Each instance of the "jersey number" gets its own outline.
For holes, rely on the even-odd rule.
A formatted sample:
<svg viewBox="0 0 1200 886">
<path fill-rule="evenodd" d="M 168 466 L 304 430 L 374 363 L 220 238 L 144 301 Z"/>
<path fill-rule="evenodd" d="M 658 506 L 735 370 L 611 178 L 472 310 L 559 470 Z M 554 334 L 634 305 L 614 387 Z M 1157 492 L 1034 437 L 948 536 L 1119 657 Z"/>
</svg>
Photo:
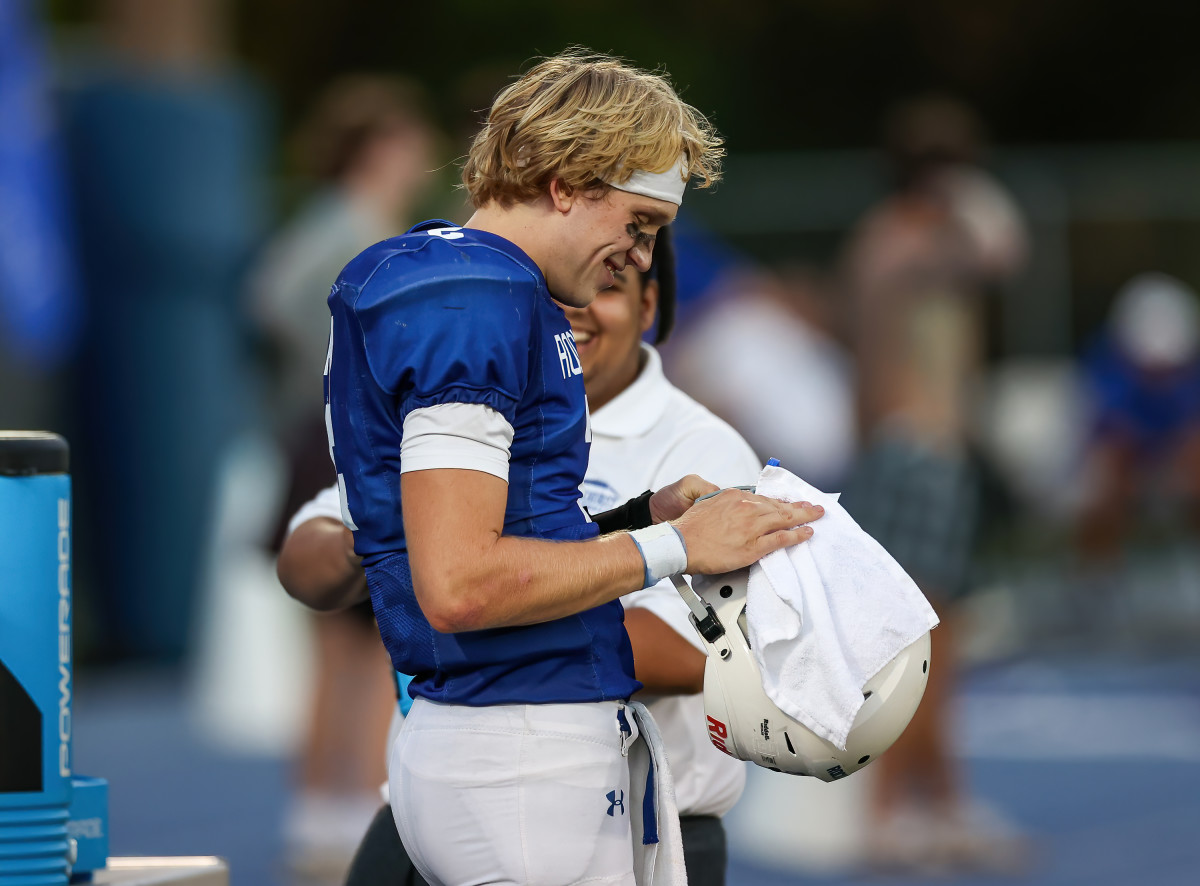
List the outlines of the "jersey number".
<svg viewBox="0 0 1200 886">
<path fill-rule="evenodd" d="M 326 396 L 325 411 L 325 423 L 330 457 L 336 468 L 335 445 L 329 398 L 330 392 L 330 375 L 333 346 L 333 321 L 331 317 L 331 326 L 324 372 L 324 379 Z M 337 472 L 337 479 L 341 514 L 344 525 L 352 531 L 356 531 L 358 528 L 349 510 L 346 485 L 343 473 Z"/>
</svg>

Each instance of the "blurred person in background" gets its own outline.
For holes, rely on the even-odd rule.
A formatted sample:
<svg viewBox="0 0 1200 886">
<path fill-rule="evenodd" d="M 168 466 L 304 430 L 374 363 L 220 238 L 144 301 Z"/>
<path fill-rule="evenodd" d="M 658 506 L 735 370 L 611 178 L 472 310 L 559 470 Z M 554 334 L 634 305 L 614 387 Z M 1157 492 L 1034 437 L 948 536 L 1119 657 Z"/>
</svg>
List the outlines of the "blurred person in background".
<svg viewBox="0 0 1200 886">
<path fill-rule="evenodd" d="M 674 267 L 669 228 L 660 230 L 650 270 L 643 272 L 628 265 L 588 308 L 564 307 L 576 342 L 592 419 L 592 445 L 583 490 L 583 505 L 597 514 L 687 471 L 698 471 L 724 487 L 753 483 L 760 469 L 758 458 L 736 432 L 665 379 L 656 349 L 642 341 L 653 327 L 656 346 L 668 340 L 675 312 Z M 706 659 L 685 605 L 669 581 L 622 597 L 640 693 L 663 733 L 676 790 L 689 883 L 693 886 L 722 886 L 729 860 L 721 817 L 738 801 L 746 779 L 745 764 L 715 750 L 708 739 L 701 694 Z M 352 545 L 352 534 L 342 524 L 336 486 L 328 488 L 296 514 L 279 558 L 279 575 L 288 592 L 305 604 L 324 611 L 354 604 L 366 598 L 366 583 Z M 424 883 L 411 865 L 398 836 L 389 805 L 379 810 L 356 856 L 346 886 L 395 886 Z M 399 708 L 405 713 L 411 700 L 402 693 Z"/>
<path fill-rule="evenodd" d="M 998 183 L 978 166 L 982 127 L 971 110 L 952 99 L 929 95 L 900 104 L 887 118 L 887 153 L 893 166 L 894 190 L 859 221 L 845 249 L 843 269 L 849 313 L 847 329 L 856 361 L 861 453 L 841 501 L 857 522 L 898 560 L 935 606 L 943 623 L 932 634 L 934 665 L 922 704 L 906 731 L 876 765 L 872 825 L 868 833 L 868 859 L 880 867 L 934 869 L 1004 868 L 1019 862 L 1023 842 L 999 814 L 969 796 L 952 747 L 951 705 L 957 674 L 955 604 L 970 588 L 973 543 L 980 518 L 980 481 L 972 459 L 971 394 L 984 358 L 984 298 L 1021 269 L 1026 255 L 1025 227 L 1015 205 Z"/>
<path fill-rule="evenodd" d="M 92 607 L 95 618 L 80 619 L 81 655 L 102 659 L 178 664 L 189 651 L 221 466 L 240 431 L 253 421 L 258 380 L 247 345 L 251 335 L 240 300 L 248 264 L 267 227 L 267 108 L 259 83 L 230 56 L 229 4 L 223 0 L 106 0 L 93 6 L 94 26 L 62 56 L 64 129 L 85 311 L 80 348 L 72 377 L 70 428 L 76 497 L 80 570 L 95 580 L 81 582 L 81 606 Z"/>
<path fill-rule="evenodd" d="M 795 266 L 773 272 L 743 264 L 716 276 L 706 297 L 668 355 L 669 370 L 708 407 L 737 428 L 760 455 L 779 459 L 783 466 L 822 490 L 838 491 L 851 466 L 856 446 L 853 369 L 849 356 L 832 335 L 827 284 L 808 269 Z"/>
<path fill-rule="evenodd" d="M 419 87 L 396 77 L 351 73 L 331 83 L 315 101 L 293 142 L 297 164 L 316 190 L 268 244 L 251 278 L 252 313 L 268 342 L 274 388 L 270 401 L 275 434 L 287 459 L 289 479 L 273 547 L 278 549 L 289 515 L 335 479 L 327 441 L 321 382 L 330 326 L 326 300 L 332 280 L 359 251 L 406 228 L 431 182 L 438 140 Z M 378 787 L 386 778 L 384 760 L 392 685 L 369 600 L 342 611 L 313 618 L 315 681 L 308 725 L 298 761 L 298 791 L 285 816 L 284 835 L 293 868 L 312 875 L 340 878 L 378 805 Z"/>
<path fill-rule="evenodd" d="M 1083 378 L 1090 401 L 1091 422 L 1082 465 L 1083 500 L 1075 536 L 1086 597 L 1076 601 L 1079 616 L 1098 611 L 1114 617 L 1112 609 L 1125 550 L 1139 526 L 1156 523 L 1183 527 L 1194 534 L 1200 529 L 1200 309 L 1195 291 L 1177 278 L 1158 272 L 1139 274 L 1124 285 L 1115 298 L 1105 327 L 1095 336 L 1082 357 Z"/>
</svg>

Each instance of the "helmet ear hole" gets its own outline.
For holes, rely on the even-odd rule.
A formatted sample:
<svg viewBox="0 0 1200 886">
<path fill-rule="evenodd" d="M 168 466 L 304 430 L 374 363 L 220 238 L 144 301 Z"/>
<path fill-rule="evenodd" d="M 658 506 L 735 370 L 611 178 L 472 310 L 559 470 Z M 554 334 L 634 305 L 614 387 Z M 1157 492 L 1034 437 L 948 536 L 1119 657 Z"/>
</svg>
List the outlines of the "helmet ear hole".
<svg viewBox="0 0 1200 886">
<path fill-rule="evenodd" d="M 796 755 L 796 751 L 795 751 L 789 736 L 785 730 L 783 733 L 785 740 L 786 745 L 790 753 L 794 756 Z"/>
<path fill-rule="evenodd" d="M 927 673 L 928 669 L 928 660 L 924 660 L 922 666 L 922 673 Z"/>
<path fill-rule="evenodd" d="M 870 759 L 871 755 L 868 754 L 861 757 L 858 761 L 859 765 L 865 764 Z"/>
</svg>

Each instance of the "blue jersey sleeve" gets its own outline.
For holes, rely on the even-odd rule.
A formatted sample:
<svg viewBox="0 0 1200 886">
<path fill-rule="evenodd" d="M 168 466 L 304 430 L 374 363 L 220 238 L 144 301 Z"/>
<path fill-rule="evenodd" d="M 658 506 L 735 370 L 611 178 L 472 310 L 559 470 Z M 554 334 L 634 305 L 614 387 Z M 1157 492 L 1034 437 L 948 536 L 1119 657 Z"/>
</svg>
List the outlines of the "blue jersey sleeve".
<svg viewBox="0 0 1200 886">
<path fill-rule="evenodd" d="M 403 262 L 404 276 L 393 274 L 384 266 L 360 290 L 353 309 L 361 330 L 365 358 L 377 385 L 396 398 L 400 422 L 414 409 L 447 403 L 486 404 L 515 424 L 516 407 L 529 381 L 531 319 L 536 288 L 526 272 L 510 262 L 474 261 L 463 252 L 433 236 L 429 244 Z"/>
</svg>

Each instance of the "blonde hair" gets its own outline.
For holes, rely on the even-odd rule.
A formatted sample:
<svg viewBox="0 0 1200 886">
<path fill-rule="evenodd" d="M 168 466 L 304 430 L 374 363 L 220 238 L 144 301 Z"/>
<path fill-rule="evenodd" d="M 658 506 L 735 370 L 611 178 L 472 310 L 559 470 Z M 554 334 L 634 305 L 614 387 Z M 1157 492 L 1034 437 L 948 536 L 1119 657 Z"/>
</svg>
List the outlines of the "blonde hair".
<svg viewBox="0 0 1200 886">
<path fill-rule="evenodd" d="M 495 201 L 504 206 L 532 200 L 544 193 L 556 176 L 570 191 L 595 189 L 608 181 L 622 183 L 637 171 L 657 173 L 668 171 L 683 157 L 688 179 L 698 180 L 698 187 L 707 188 L 721 178 L 722 140 L 702 114 L 681 100 L 664 75 L 640 71 L 614 58 L 574 49 L 544 60 L 497 95 L 484 126 L 474 139 L 463 168 L 462 182 L 476 208 Z"/>
</svg>

